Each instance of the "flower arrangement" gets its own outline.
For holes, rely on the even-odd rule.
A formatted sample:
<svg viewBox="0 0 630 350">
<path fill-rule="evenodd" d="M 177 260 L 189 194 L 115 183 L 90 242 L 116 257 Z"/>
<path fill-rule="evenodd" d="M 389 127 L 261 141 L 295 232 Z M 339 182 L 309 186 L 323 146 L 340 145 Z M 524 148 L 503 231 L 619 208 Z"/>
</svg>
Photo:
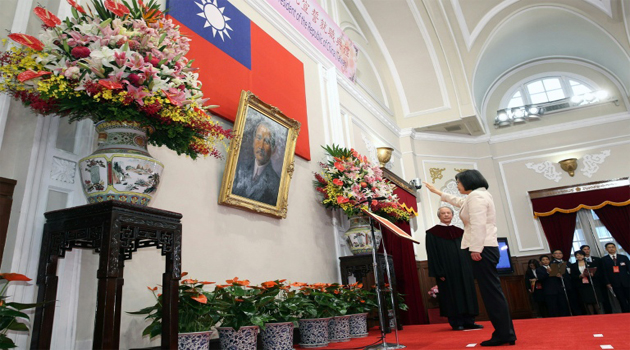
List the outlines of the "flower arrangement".
<svg viewBox="0 0 630 350">
<path fill-rule="evenodd" d="M 293 287 L 301 284 L 288 284 L 285 279 L 280 280 L 270 281 L 261 283 L 260 287 L 252 287 L 265 290 L 265 296 L 274 296 L 274 299 L 261 305 L 260 311 L 268 317 L 267 323 L 295 322 L 303 315 L 303 310 L 309 306 L 309 301 L 299 297 L 296 290 Z"/>
<path fill-rule="evenodd" d="M 341 297 L 343 290 L 343 286 L 335 283 L 320 283 L 309 284 L 297 282 L 294 285 L 300 288 L 296 296 L 306 300 L 305 307 L 302 318 L 322 318 L 346 315 L 350 306 L 353 301 Z"/>
<path fill-rule="evenodd" d="M 363 288 L 363 284 L 356 281 L 355 283 L 347 285 L 341 287 L 343 293 L 340 293 L 340 297 L 348 302 L 349 305 L 347 314 L 355 314 L 369 312 L 377 308 L 378 306 L 375 291 L 371 291 Z"/>
<path fill-rule="evenodd" d="M 263 311 L 266 304 L 273 302 L 277 294 L 273 290 L 269 291 L 268 288 L 250 286 L 250 280 L 240 280 L 237 276 L 232 279 L 226 281 L 226 285 L 217 285 L 215 288 L 215 298 L 212 312 L 217 314 L 221 327 L 231 327 L 237 331 L 244 326 L 257 326 L 264 328 L 265 324 L 272 318 Z"/>
<path fill-rule="evenodd" d="M 184 333 L 209 331 L 219 320 L 215 313 L 212 312 L 212 304 L 215 297 L 214 293 L 203 290 L 204 286 L 212 284 L 215 282 L 200 281 L 193 279 L 186 279 L 181 281 L 178 290 L 178 329 L 179 333 Z M 128 314 L 148 315 L 144 318 L 152 322 L 143 330 L 143 335 L 149 335 L 151 338 L 161 334 L 162 328 L 162 294 L 156 294 L 158 287 L 147 287 L 154 295 L 156 302 L 154 305 Z M 188 275 L 184 271 L 183 276 Z"/>
<path fill-rule="evenodd" d="M 7 331 L 28 331 L 28 327 L 25 323 L 19 322 L 19 319 L 24 319 L 29 320 L 29 316 L 21 311 L 38 306 L 38 304 L 27 304 L 11 302 L 6 301 L 8 297 L 5 294 L 9 283 L 13 281 L 30 281 L 31 279 L 22 274 L 12 273 L 2 273 L 0 276 L 0 280 L 5 280 L 6 282 L 3 286 L 0 292 L 0 349 L 10 349 L 18 346 L 7 336 Z"/>
<path fill-rule="evenodd" d="M 313 182 L 316 190 L 323 194 L 322 204 L 328 209 L 341 209 L 349 217 L 359 214 L 361 210 L 370 208 L 372 212 L 393 222 L 410 220 L 410 213 L 399 203 L 398 198 L 393 192 L 397 186 L 386 181 L 383 177 L 383 173 L 378 165 L 374 165 L 366 158 L 353 149 L 342 148 L 336 145 L 322 147 L 333 159 L 325 163 L 319 163 L 323 173 L 315 173 L 316 180 Z M 381 202 L 373 198 L 384 198 Z M 368 204 L 369 198 L 373 199 Z"/>
<path fill-rule="evenodd" d="M 437 298 L 438 296 L 439 290 L 437 284 L 429 289 L 428 294 L 429 295 L 433 298 Z"/>
<path fill-rule="evenodd" d="M 8 94 L 41 115 L 57 115 L 69 118 L 70 122 L 88 118 L 94 121 L 128 121 L 137 122 L 153 130 L 147 141 L 156 146 L 165 146 L 180 154 L 185 154 L 194 159 L 199 155 L 221 157 L 215 145 L 231 138 L 231 131 L 224 129 L 205 112 L 214 106 L 206 106 L 198 76 L 185 56 L 189 49 L 190 39 L 181 35 L 177 26 L 160 11 L 156 0 L 91 0 L 91 6 L 82 7 L 74 0 L 67 0 L 72 6 L 72 17 L 61 20 L 49 11 L 39 6 L 33 11 L 44 23 L 39 39 L 30 35 L 13 33 L 8 37 L 23 46 L 11 48 L 0 56 L 0 92 Z"/>
</svg>

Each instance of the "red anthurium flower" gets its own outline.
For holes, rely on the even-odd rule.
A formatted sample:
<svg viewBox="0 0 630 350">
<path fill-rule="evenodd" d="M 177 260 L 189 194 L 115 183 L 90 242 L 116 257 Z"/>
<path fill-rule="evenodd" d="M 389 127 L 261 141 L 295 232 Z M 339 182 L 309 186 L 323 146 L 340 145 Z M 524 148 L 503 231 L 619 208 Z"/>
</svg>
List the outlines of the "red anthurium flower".
<svg viewBox="0 0 630 350">
<path fill-rule="evenodd" d="M 213 284 L 216 282 L 201 281 L 198 283 L 206 285 Z"/>
<path fill-rule="evenodd" d="M 42 71 L 36 72 L 32 70 L 27 70 L 27 71 L 20 73 L 17 77 L 20 82 L 24 82 L 33 79 L 52 74 L 51 72 Z"/>
<path fill-rule="evenodd" d="M 187 280 L 182 280 L 181 283 L 186 284 L 193 284 L 197 283 L 197 280 L 191 279 L 185 279 Z"/>
<path fill-rule="evenodd" d="M 339 179 L 334 179 L 332 180 L 333 184 L 334 184 L 338 186 L 342 186 L 343 185 L 343 181 L 342 181 Z"/>
<path fill-rule="evenodd" d="M 116 15 L 120 17 L 130 13 L 129 9 L 126 6 L 119 2 L 111 0 L 107 0 L 104 2 L 104 6 L 110 11 Z"/>
<path fill-rule="evenodd" d="M 335 162 L 334 164 L 335 168 L 336 168 L 340 171 L 344 171 L 345 169 L 343 165 L 339 162 Z"/>
<path fill-rule="evenodd" d="M 111 90 L 118 89 L 122 89 L 123 87 L 124 86 L 120 83 L 107 80 L 99 80 L 99 84 Z"/>
<path fill-rule="evenodd" d="M 155 291 L 159 288 L 155 287 L 151 288 L 152 287 L 147 287 L 148 289 L 152 291 Z"/>
<path fill-rule="evenodd" d="M 187 276 L 188 274 L 188 272 L 182 272 L 181 277 Z"/>
<path fill-rule="evenodd" d="M 349 199 L 345 197 L 341 196 L 337 196 L 337 200 L 338 204 L 341 204 L 349 202 Z"/>
<path fill-rule="evenodd" d="M 4 279 L 8 281 L 31 281 L 31 279 L 22 274 L 14 273 L 2 273 L 4 274 L 0 274 L 0 279 Z"/>
<path fill-rule="evenodd" d="M 278 284 L 274 281 L 266 281 L 268 282 L 264 282 L 260 284 L 265 288 L 271 288 L 277 285 Z"/>
<path fill-rule="evenodd" d="M 13 33 L 9 35 L 8 36 L 8 37 L 18 43 L 33 49 L 37 51 L 41 51 L 43 49 L 44 45 L 43 43 L 36 38 L 30 35 L 17 33 Z"/>
<path fill-rule="evenodd" d="M 69 4 L 73 7 L 79 12 L 83 14 L 85 14 L 86 13 L 82 6 L 78 5 L 75 0 L 67 0 Z"/>
<path fill-rule="evenodd" d="M 203 294 L 199 294 L 195 296 L 190 297 L 194 300 L 200 303 L 206 304 L 207 302 L 207 297 Z"/>
<path fill-rule="evenodd" d="M 34 13 L 43 21 L 46 26 L 52 28 L 60 24 L 61 24 L 61 20 L 51 12 L 48 10 L 38 6 L 34 9 Z"/>
</svg>

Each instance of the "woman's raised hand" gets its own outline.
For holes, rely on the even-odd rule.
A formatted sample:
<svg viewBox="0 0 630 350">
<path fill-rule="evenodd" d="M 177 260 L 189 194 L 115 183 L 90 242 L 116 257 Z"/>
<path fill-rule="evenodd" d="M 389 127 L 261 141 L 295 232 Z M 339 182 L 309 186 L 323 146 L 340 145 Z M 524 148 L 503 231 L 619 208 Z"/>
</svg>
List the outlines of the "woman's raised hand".
<svg viewBox="0 0 630 350">
<path fill-rule="evenodd" d="M 442 192 L 435 188 L 435 186 L 424 181 L 423 182 L 423 183 L 428 190 L 433 193 L 435 193 L 439 195 L 442 195 Z"/>
</svg>

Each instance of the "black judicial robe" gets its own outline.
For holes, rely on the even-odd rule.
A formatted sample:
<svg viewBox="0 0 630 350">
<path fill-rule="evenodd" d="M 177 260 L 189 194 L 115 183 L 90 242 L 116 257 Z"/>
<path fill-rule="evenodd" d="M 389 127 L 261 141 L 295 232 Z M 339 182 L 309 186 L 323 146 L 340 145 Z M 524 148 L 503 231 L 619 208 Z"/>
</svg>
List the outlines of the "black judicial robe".
<svg viewBox="0 0 630 350">
<path fill-rule="evenodd" d="M 440 308 L 440 315 L 444 317 L 454 317 L 460 315 L 478 316 L 479 311 L 470 254 L 468 251 L 461 249 L 463 230 L 455 226 L 437 225 L 426 231 L 426 247 L 427 251 L 429 276 L 435 277 L 439 291 L 438 295 Z M 439 277 L 445 277 L 446 281 L 441 281 Z"/>
</svg>

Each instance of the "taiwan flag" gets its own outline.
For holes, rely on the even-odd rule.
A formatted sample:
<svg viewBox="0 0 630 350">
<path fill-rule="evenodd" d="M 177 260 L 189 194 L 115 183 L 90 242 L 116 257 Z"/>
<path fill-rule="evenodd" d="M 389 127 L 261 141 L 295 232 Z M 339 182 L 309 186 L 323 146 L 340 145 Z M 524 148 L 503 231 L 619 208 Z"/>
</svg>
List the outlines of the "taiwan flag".
<svg viewBox="0 0 630 350">
<path fill-rule="evenodd" d="M 199 80 L 203 83 L 202 89 L 205 97 L 210 99 L 209 104 L 221 106 L 211 112 L 231 121 L 234 121 L 237 113 L 241 90 L 249 90 L 265 102 L 278 108 L 287 116 L 300 122 L 301 127 L 295 151 L 298 156 L 310 161 L 309 139 L 303 63 L 289 52 L 226 0 L 169 0 L 167 4 L 168 14 L 175 23 L 180 25 L 182 34 L 192 39 L 189 52 L 186 57 L 194 60 L 193 67 L 200 68 Z"/>
</svg>

